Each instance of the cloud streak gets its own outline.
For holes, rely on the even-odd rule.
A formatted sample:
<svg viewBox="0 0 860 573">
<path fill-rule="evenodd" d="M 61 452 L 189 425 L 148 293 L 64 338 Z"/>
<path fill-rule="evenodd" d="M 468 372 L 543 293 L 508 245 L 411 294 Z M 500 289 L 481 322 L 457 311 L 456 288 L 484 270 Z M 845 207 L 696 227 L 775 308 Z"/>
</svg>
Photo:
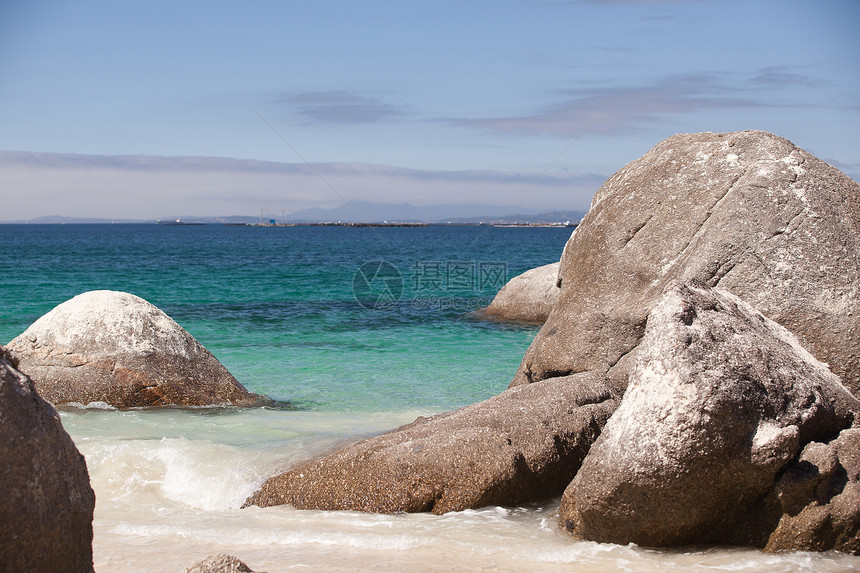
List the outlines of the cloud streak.
<svg viewBox="0 0 860 573">
<path fill-rule="evenodd" d="M 453 120 L 457 125 L 508 134 L 552 134 L 564 136 L 577 135 L 587 131 L 604 135 L 623 135 L 652 125 L 670 116 L 714 110 L 750 109 L 770 107 L 787 107 L 795 104 L 774 102 L 772 91 L 787 85 L 812 86 L 809 79 L 780 68 L 765 68 L 751 78 L 738 78 L 723 74 L 692 74 L 668 76 L 646 85 L 593 87 L 560 91 L 563 99 L 559 102 L 529 114 L 517 116 Z"/>
<path fill-rule="evenodd" d="M 527 172 L 503 172 L 491 170 L 440 170 L 405 168 L 363 163 L 332 162 L 307 163 L 290 163 L 215 157 L 180 157 L 137 155 L 101 155 L 0 151 L 0 169 L 18 166 L 44 170 L 109 170 L 133 172 L 202 173 L 270 174 L 311 176 L 316 173 L 335 176 L 370 176 L 412 180 L 454 182 L 495 183 L 520 183 L 533 181 L 539 174 Z M 542 174 L 543 185 L 566 185 L 578 178 L 593 180 L 595 174 L 575 175 L 565 172 Z"/>
<path fill-rule="evenodd" d="M 397 106 L 387 103 L 380 99 L 373 98 L 344 91 L 327 91 L 323 92 L 307 92 L 295 94 L 284 94 L 275 99 L 277 103 L 284 104 L 293 109 L 299 115 L 311 122 L 339 124 L 352 124 L 373 123 L 404 115 L 405 111 Z"/>
<path fill-rule="evenodd" d="M 760 70 L 750 81 L 750 85 L 764 89 L 783 89 L 794 86 L 805 87 L 815 87 L 816 83 L 807 75 L 802 75 L 789 70 L 789 68 L 778 66 L 771 66 Z"/>
</svg>

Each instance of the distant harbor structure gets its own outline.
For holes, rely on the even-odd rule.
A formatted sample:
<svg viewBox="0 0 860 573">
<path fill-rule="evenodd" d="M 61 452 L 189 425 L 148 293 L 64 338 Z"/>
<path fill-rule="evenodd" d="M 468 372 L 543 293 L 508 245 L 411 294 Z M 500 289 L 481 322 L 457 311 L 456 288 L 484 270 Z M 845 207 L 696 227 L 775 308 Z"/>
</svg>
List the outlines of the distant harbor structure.
<svg viewBox="0 0 860 573">
<path fill-rule="evenodd" d="M 287 223 L 283 220 L 285 219 L 284 210 L 282 212 L 281 222 L 279 222 L 273 218 L 268 219 L 264 219 L 264 209 L 260 207 L 260 212 L 259 221 L 256 223 L 247 223 L 247 226 L 262 227 L 283 227 L 294 226 L 294 223 Z"/>
<path fill-rule="evenodd" d="M 575 228 L 578 224 L 570 221 L 565 221 L 566 222 L 542 223 L 544 222 L 504 223 L 493 224 L 494 227 L 499 228 L 505 228 L 528 227 L 534 228 L 537 227 L 541 228 L 556 227 L 571 227 Z"/>
<path fill-rule="evenodd" d="M 174 226 L 193 225 L 202 225 L 205 223 L 195 222 L 185 222 L 178 218 L 174 220 L 157 220 L 156 223 L 160 225 L 170 225 Z"/>
<path fill-rule="evenodd" d="M 157 223 L 163 225 L 190 225 L 213 224 L 254 227 L 336 226 L 347 227 L 386 227 L 417 228 L 431 226 L 484 226 L 502 228 L 575 228 L 585 212 L 571 211 L 556 211 L 534 214 L 522 214 L 503 216 L 496 216 L 439 218 L 437 212 L 425 211 L 406 205 L 410 209 L 379 208 L 374 204 L 359 205 L 363 212 L 353 209 L 351 213 L 344 212 L 343 206 L 335 209 L 314 209 L 300 210 L 287 213 L 287 209 L 282 209 L 279 217 L 271 210 L 260 208 L 257 216 L 205 216 L 158 220 Z"/>
</svg>

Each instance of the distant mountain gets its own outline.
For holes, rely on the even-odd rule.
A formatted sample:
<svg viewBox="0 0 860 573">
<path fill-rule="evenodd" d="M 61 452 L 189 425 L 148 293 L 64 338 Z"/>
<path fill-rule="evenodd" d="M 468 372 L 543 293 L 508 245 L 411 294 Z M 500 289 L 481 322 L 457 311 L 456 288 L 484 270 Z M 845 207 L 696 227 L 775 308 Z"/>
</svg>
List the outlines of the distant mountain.
<svg viewBox="0 0 860 573">
<path fill-rule="evenodd" d="M 39 217 L 27 220 L 11 221 L 3 221 L 4 223 L 37 224 L 109 224 L 113 223 L 120 224 L 155 222 L 146 220 L 134 219 L 113 219 L 89 217 L 69 217 L 56 215 Z"/>
<path fill-rule="evenodd" d="M 335 208 L 312 208 L 299 210 L 282 217 L 264 212 L 262 222 L 311 223 L 339 222 L 346 223 L 396 223 L 413 222 L 443 224 L 449 223 L 456 224 L 553 223 L 579 222 L 585 211 L 562 211 L 540 212 L 533 209 L 475 204 L 449 204 L 417 206 L 406 203 L 378 203 L 363 201 L 352 201 Z M 55 215 L 17 221 L 0 221 L 0 223 L 58 224 L 156 223 L 156 220 L 128 219 L 112 219 L 89 217 L 68 217 Z M 260 222 L 260 216 L 235 216 L 211 216 L 202 217 L 188 216 L 177 218 L 163 218 L 162 222 L 181 222 L 191 224 L 243 224 Z"/>
<path fill-rule="evenodd" d="M 417 206 L 407 203 L 377 203 L 362 201 L 350 201 L 338 207 L 328 209 L 316 208 L 302 209 L 286 215 L 286 222 L 354 222 L 358 223 L 405 222 L 447 222 L 455 219 L 459 221 L 488 219 L 502 217 L 514 210 L 523 211 L 527 214 L 536 214 L 537 210 L 492 205 L 470 204 L 447 204 L 423 206 Z"/>
</svg>

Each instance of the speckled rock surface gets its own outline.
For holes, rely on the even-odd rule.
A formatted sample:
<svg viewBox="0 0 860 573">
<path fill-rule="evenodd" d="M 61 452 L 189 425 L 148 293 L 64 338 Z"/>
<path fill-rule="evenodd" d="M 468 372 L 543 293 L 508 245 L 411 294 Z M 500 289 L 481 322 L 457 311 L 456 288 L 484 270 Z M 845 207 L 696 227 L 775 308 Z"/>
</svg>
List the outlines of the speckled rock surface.
<svg viewBox="0 0 860 573">
<path fill-rule="evenodd" d="M 860 184 L 784 139 L 765 132 L 749 131 L 734 133 L 702 133 L 671 136 L 612 176 L 595 195 L 590 209 L 569 240 L 561 259 L 561 292 L 557 305 L 526 353 L 512 386 L 585 371 L 604 372 L 623 387 L 644 329 L 648 313 L 671 280 L 698 280 L 734 293 L 795 334 L 815 357 L 827 364 L 855 394 L 860 394 Z"/>
<path fill-rule="evenodd" d="M 92 545 L 93 533 L 92 525 L 95 497 L 91 488 L 85 460 L 63 428 L 56 410 L 37 394 L 30 379 L 16 368 L 14 359 L 0 345 L 0 471 L 0 571 L 67 571 L 76 573 L 93 571 Z"/>
<path fill-rule="evenodd" d="M 511 505 L 558 496 L 574 476 L 585 454 L 618 402 L 599 377 L 587 376 L 576 380 L 565 380 L 511 389 L 495 397 L 454 412 L 423 418 L 391 432 L 365 440 L 321 458 L 308 462 L 269 479 L 245 504 L 263 506 L 290 504 L 300 509 L 357 510 L 382 513 L 431 511 L 438 514 L 490 505 Z"/>
<path fill-rule="evenodd" d="M 584 461 L 581 470 L 565 492 L 560 510 L 560 523 L 576 537 L 597 541 L 650 546 L 670 546 L 720 543 L 764 546 L 775 526 L 773 507 L 767 512 L 761 502 L 775 486 L 777 479 L 808 443 L 833 439 L 860 417 L 860 402 L 843 386 L 838 378 L 804 349 L 792 334 L 725 290 L 700 286 L 672 285 L 651 312 L 625 395 Z M 815 496 L 805 495 L 801 504 L 814 502 Z M 795 549 L 789 542 L 780 548 Z"/>
<path fill-rule="evenodd" d="M 551 311 L 557 302 L 560 290 L 557 286 L 559 263 L 553 263 L 529 270 L 513 278 L 498 292 L 489 306 L 476 312 L 476 316 L 495 320 L 524 322 L 541 324 L 545 322 Z"/>
<path fill-rule="evenodd" d="M 119 408 L 170 405 L 194 406 L 220 404 L 251 405 L 264 399 L 247 391 L 218 360 L 172 319 L 153 305 L 133 294 L 111 291 L 89 291 L 59 305 L 36 321 L 23 333 L 9 343 L 8 348 L 20 362 L 20 367 L 29 375 L 44 398 L 54 404 L 103 402 Z"/>
<path fill-rule="evenodd" d="M 860 555 L 860 428 L 844 429 L 836 439 L 826 443 L 813 442 L 806 446 L 798 459 L 790 464 L 777 483 L 768 500 L 781 514 L 777 527 L 768 538 L 766 549 L 773 551 L 822 551 L 833 550 Z"/>
<path fill-rule="evenodd" d="M 192 564 L 182 571 L 185 573 L 253 573 L 253 570 L 249 568 L 246 564 L 236 557 L 228 554 L 213 554 Z"/>
</svg>

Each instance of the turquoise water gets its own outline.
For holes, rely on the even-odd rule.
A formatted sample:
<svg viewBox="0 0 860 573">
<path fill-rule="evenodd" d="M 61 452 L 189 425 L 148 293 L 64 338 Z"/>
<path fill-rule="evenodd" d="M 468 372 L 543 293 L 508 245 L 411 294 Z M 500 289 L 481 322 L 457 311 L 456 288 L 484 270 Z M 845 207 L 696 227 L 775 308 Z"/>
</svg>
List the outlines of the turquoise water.
<svg viewBox="0 0 860 573">
<path fill-rule="evenodd" d="M 6 255 L 0 263 L 4 304 L 0 310 L 0 342 L 7 342 L 56 305 L 86 290 L 107 289 L 131 292 L 157 305 L 195 336 L 249 389 L 308 408 L 343 410 L 451 409 L 500 392 L 511 379 L 535 328 L 482 322 L 469 317 L 469 311 L 486 305 L 504 281 L 526 269 L 558 260 L 570 230 L 562 228 L 425 227 L 417 228 L 273 227 L 121 225 L 0 226 L 0 236 Z M 356 279 L 362 263 L 388 261 L 396 304 L 373 294 L 385 292 L 385 276 L 378 285 L 359 282 L 376 268 L 372 264 Z"/>
</svg>

